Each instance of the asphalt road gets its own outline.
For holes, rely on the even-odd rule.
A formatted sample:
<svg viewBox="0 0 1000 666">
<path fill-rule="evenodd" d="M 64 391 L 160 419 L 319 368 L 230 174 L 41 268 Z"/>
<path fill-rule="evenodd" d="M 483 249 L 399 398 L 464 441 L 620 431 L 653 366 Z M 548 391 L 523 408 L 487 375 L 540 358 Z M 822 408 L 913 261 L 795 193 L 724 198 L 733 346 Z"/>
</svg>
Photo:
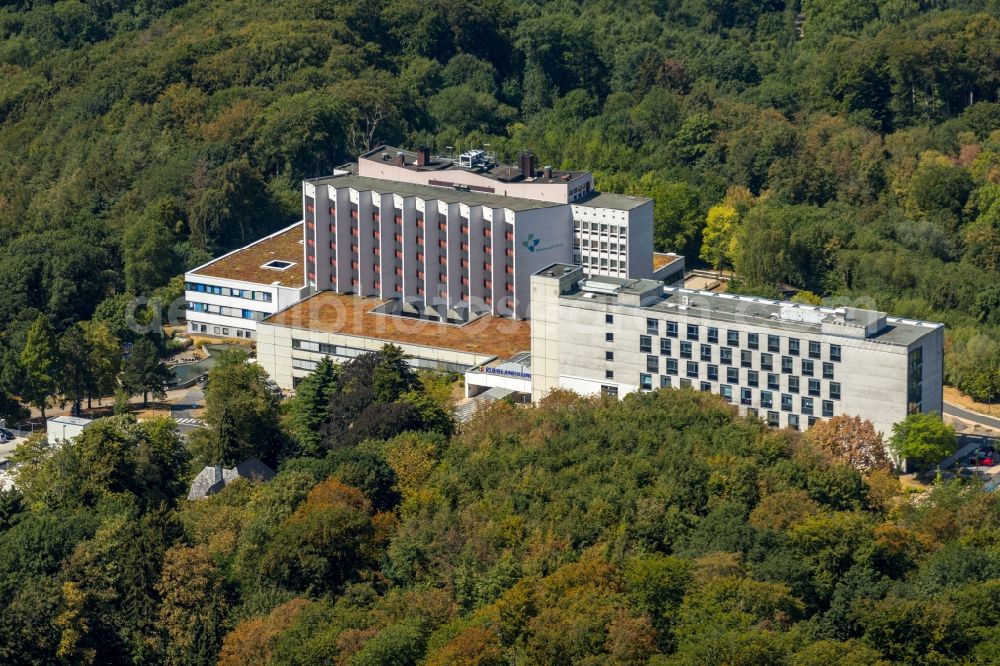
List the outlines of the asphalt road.
<svg viewBox="0 0 1000 666">
<path fill-rule="evenodd" d="M 182 435 L 187 436 L 193 431 L 203 427 L 200 420 L 192 414 L 192 409 L 200 408 L 204 406 L 204 394 L 201 386 L 196 384 L 187 390 L 180 399 L 173 403 L 171 409 L 171 418 L 178 422 L 177 426 Z"/>
<path fill-rule="evenodd" d="M 944 401 L 944 414 L 947 415 L 960 418 L 984 426 L 1000 429 L 1000 418 L 993 417 L 977 413 Z"/>
</svg>

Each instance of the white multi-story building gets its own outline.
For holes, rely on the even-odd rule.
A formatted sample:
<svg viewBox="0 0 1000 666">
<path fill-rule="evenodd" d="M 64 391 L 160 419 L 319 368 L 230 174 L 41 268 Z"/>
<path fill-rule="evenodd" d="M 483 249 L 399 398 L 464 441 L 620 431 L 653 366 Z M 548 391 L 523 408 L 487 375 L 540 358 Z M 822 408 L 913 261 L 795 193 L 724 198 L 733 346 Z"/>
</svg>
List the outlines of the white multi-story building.
<svg viewBox="0 0 1000 666">
<path fill-rule="evenodd" d="M 303 269 L 304 256 L 303 223 L 299 222 L 280 231 L 189 271 L 185 275 L 186 314 L 189 332 L 212 336 L 255 339 L 258 322 L 274 313 L 301 301 L 309 292 L 305 283 Z"/>
<path fill-rule="evenodd" d="M 664 286 L 659 281 L 586 276 L 579 266 L 555 264 L 532 276 L 531 368 L 533 400 L 558 387 L 586 394 L 603 393 L 620 397 L 632 391 L 685 386 L 720 394 L 744 413 L 753 413 L 774 426 L 805 429 L 817 419 L 844 414 L 870 419 L 877 430 L 889 435 L 892 426 L 911 412 L 942 412 L 943 324 L 889 317 L 885 313 L 850 307 L 830 308 Z"/>
<path fill-rule="evenodd" d="M 360 157 L 358 163 L 329 176 L 303 182 L 306 253 L 306 283 L 316 291 L 330 290 L 399 301 L 400 313 L 448 321 L 468 321 L 483 313 L 522 319 L 530 317 L 530 275 L 553 262 L 580 263 L 589 274 L 636 278 L 683 278 L 683 258 L 675 255 L 656 273 L 653 267 L 653 203 L 650 199 L 595 192 L 590 172 L 559 172 L 547 167 L 537 170 L 532 155 L 523 153 L 518 166 L 498 165 L 480 150 L 467 153 L 456 160 L 432 156 L 427 149 L 410 152 L 382 146 Z"/>
</svg>

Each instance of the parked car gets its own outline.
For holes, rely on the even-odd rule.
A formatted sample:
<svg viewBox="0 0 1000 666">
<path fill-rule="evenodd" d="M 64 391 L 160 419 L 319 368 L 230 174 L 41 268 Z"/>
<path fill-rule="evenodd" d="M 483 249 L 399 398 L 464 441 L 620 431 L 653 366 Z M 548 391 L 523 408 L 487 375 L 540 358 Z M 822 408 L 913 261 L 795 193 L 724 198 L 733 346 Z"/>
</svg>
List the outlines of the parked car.
<svg viewBox="0 0 1000 666">
<path fill-rule="evenodd" d="M 5 428 L 0 428 L 0 442 L 4 443 L 12 441 L 16 438 L 15 434 L 9 430 Z"/>
<path fill-rule="evenodd" d="M 995 455 L 992 449 L 978 449 L 969 457 L 969 466 L 985 466 L 990 467 L 996 464 L 995 459 Z"/>
</svg>

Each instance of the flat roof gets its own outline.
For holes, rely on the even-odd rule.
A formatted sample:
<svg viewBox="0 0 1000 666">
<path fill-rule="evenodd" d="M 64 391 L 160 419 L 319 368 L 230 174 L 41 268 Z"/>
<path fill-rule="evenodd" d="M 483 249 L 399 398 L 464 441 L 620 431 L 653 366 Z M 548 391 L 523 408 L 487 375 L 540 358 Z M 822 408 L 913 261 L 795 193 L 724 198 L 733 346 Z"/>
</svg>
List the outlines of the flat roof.
<svg viewBox="0 0 1000 666">
<path fill-rule="evenodd" d="M 317 185 L 333 185 L 337 187 L 348 187 L 361 191 L 371 191 L 408 197 L 412 196 L 428 200 L 439 200 L 448 203 L 464 203 L 470 205 L 481 205 L 494 208 L 504 208 L 519 212 L 526 210 L 553 207 L 565 204 L 506 196 L 439 186 L 417 184 L 359 176 L 350 172 L 306 180 Z"/>
<path fill-rule="evenodd" d="M 844 321 L 849 309 L 800 304 L 763 298 L 672 287 L 661 287 L 662 291 L 657 300 L 639 309 L 663 314 L 670 313 L 712 321 L 739 323 L 750 323 L 764 327 L 803 332 L 815 332 L 821 329 L 821 323 L 846 324 L 864 324 L 880 313 L 851 312 L 853 316 L 868 317 L 863 321 Z M 577 301 L 616 304 L 620 293 L 648 293 L 652 287 L 650 280 L 625 280 L 603 276 L 594 276 L 581 281 L 560 297 Z M 931 331 L 944 326 L 939 323 L 886 316 L 884 327 L 874 335 L 856 339 L 887 344 L 906 346 L 918 340 Z M 801 320 L 782 318 L 782 312 L 792 310 L 803 313 Z"/>
<path fill-rule="evenodd" d="M 68 425 L 85 426 L 93 422 L 93 420 L 91 419 L 66 415 L 60 415 L 48 419 L 48 423 L 64 424 Z"/>
<path fill-rule="evenodd" d="M 681 255 L 670 253 L 666 253 L 654 252 L 652 262 L 654 272 L 659 270 L 676 262 L 683 258 Z"/>
<path fill-rule="evenodd" d="M 300 288 L 305 286 L 303 263 L 303 222 L 300 221 L 282 230 L 189 271 L 187 275 L 199 275 L 245 282 L 261 285 L 274 285 L 292 288 Z M 292 265 L 282 270 L 262 267 L 272 261 L 286 262 Z"/>
<path fill-rule="evenodd" d="M 266 324 L 367 338 L 506 358 L 531 348 L 530 321 L 486 315 L 463 325 L 450 324 L 371 312 L 387 301 L 376 298 L 364 298 L 351 294 L 342 294 L 332 291 L 322 291 L 262 321 Z"/>
<path fill-rule="evenodd" d="M 526 177 L 522 174 L 518 165 L 492 164 L 488 167 L 467 167 L 459 165 L 454 158 L 430 154 L 428 163 L 422 166 L 417 164 L 418 152 L 386 145 L 382 145 L 360 156 L 361 159 L 390 164 L 399 154 L 403 154 L 404 162 L 403 167 L 412 171 L 463 171 L 475 173 L 485 177 L 502 182 L 518 182 L 543 184 L 558 183 L 566 183 L 570 180 L 588 173 L 587 171 L 552 170 L 551 176 L 547 178 L 542 175 L 543 167 L 536 163 L 536 174 Z"/>
<path fill-rule="evenodd" d="M 602 192 L 597 192 L 592 195 L 570 202 L 575 205 L 580 205 L 592 207 L 628 211 L 652 201 L 652 199 L 621 194 Z"/>
</svg>

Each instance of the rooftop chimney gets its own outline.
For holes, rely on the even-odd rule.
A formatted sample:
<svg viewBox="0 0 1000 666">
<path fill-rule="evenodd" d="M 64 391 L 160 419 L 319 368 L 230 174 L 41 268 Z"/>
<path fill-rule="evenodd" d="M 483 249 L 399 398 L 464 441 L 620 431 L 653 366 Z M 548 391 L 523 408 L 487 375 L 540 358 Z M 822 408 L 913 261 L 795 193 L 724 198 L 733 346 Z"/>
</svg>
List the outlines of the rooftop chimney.
<svg viewBox="0 0 1000 666">
<path fill-rule="evenodd" d="M 535 168 L 534 155 L 529 151 L 522 151 L 519 156 L 519 168 L 523 178 L 533 178 L 535 175 Z"/>
<path fill-rule="evenodd" d="M 397 152 L 395 157 L 394 166 L 405 166 L 405 157 L 403 152 Z"/>
<path fill-rule="evenodd" d="M 552 176 L 552 167 L 547 165 L 543 169 L 543 177 L 549 180 Z"/>
<path fill-rule="evenodd" d="M 429 165 L 430 161 L 430 151 L 429 147 L 423 146 L 417 149 L 417 166 L 421 166 L 421 167 Z"/>
</svg>

